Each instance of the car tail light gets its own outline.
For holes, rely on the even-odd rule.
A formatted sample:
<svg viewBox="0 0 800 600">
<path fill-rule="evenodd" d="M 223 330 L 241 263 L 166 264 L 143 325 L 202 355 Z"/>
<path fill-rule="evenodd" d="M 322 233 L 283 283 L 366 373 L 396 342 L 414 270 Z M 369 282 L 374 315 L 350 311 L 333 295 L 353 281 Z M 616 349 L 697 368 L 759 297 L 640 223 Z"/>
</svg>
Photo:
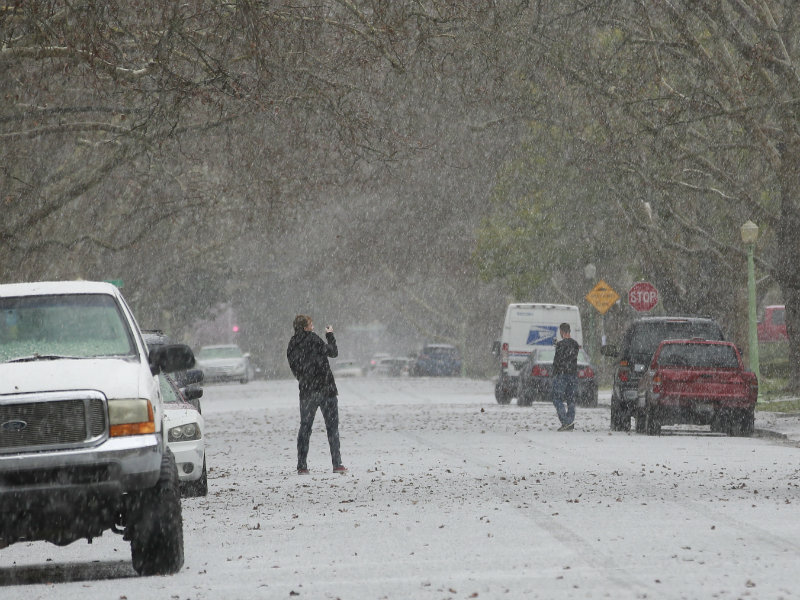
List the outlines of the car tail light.
<svg viewBox="0 0 800 600">
<path fill-rule="evenodd" d="M 531 372 L 532 376 L 542 377 L 546 377 L 550 374 L 547 368 L 540 365 L 534 365 Z"/>
<path fill-rule="evenodd" d="M 594 372 L 592 368 L 590 367 L 586 367 L 582 369 L 579 369 L 578 373 L 578 377 L 581 378 L 593 378 L 594 376 Z"/>
<path fill-rule="evenodd" d="M 501 364 L 502 368 L 508 368 L 508 360 L 509 348 L 508 343 L 503 343 L 501 349 Z"/>
</svg>

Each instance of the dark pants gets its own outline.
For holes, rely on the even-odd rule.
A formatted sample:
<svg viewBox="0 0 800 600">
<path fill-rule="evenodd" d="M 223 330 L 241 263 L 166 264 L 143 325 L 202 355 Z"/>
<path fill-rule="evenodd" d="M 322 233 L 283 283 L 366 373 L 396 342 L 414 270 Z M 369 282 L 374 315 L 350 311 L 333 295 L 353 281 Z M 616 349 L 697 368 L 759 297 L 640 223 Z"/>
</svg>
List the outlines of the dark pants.
<svg viewBox="0 0 800 600">
<path fill-rule="evenodd" d="M 306 469 L 310 438 L 317 409 L 321 409 L 326 427 L 332 462 L 334 467 L 342 464 L 340 450 L 340 444 L 338 426 L 338 402 L 337 397 L 329 397 L 313 396 L 309 398 L 300 400 L 300 411 L 301 421 L 297 439 L 298 463 L 298 469 Z"/>
<path fill-rule="evenodd" d="M 573 375 L 555 375 L 552 379 L 552 394 L 551 398 L 557 412 L 558 417 L 562 425 L 568 425 L 574 421 L 575 413 L 575 397 L 577 385 L 577 377 Z"/>
</svg>

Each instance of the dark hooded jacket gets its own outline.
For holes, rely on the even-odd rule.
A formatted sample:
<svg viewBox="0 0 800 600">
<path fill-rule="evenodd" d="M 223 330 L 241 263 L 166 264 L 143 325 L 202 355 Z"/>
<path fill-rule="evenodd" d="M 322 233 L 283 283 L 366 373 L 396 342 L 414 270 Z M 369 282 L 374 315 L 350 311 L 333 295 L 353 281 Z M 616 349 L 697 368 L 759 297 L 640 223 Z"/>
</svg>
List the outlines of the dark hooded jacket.
<svg viewBox="0 0 800 600">
<path fill-rule="evenodd" d="M 326 333 L 327 344 L 316 334 L 310 331 L 301 330 L 296 332 L 289 342 L 287 350 L 287 358 L 292 372 L 298 381 L 300 398 L 307 399 L 313 396 L 330 397 L 338 396 L 338 392 L 328 359 L 338 357 L 338 350 L 333 333 Z"/>
</svg>

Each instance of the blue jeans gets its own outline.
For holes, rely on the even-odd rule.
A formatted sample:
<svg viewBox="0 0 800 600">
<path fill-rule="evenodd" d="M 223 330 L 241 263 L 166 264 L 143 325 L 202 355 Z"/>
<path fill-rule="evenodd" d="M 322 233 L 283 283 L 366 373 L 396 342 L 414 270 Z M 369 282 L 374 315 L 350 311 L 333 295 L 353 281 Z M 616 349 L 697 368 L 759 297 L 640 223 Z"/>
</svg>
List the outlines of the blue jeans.
<svg viewBox="0 0 800 600">
<path fill-rule="evenodd" d="M 575 413 L 575 397 L 577 385 L 577 376 L 573 375 L 555 375 L 552 379 L 551 399 L 556 409 L 558 417 L 562 425 L 570 424 L 574 421 Z"/>
</svg>

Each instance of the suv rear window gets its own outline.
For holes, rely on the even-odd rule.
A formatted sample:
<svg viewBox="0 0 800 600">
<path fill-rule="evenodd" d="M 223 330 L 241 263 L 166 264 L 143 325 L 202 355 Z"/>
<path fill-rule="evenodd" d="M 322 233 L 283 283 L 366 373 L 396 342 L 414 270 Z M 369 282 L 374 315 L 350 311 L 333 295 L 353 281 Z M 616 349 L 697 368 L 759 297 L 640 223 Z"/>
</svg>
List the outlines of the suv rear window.
<svg viewBox="0 0 800 600">
<path fill-rule="evenodd" d="M 739 368 L 739 362 L 734 348 L 729 344 L 672 343 L 663 345 L 657 359 L 658 366 L 667 367 L 691 367 L 714 368 Z"/>
<path fill-rule="evenodd" d="M 639 322 L 630 329 L 623 343 L 623 354 L 629 355 L 633 357 L 652 357 L 660 343 L 665 340 L 674 339 L 687 339 L 696 338 L 719 341 L 723 339 L 721 331 L 716 323 L 706 320 L 672 320 L 668 321 Z"/>
</svg>

